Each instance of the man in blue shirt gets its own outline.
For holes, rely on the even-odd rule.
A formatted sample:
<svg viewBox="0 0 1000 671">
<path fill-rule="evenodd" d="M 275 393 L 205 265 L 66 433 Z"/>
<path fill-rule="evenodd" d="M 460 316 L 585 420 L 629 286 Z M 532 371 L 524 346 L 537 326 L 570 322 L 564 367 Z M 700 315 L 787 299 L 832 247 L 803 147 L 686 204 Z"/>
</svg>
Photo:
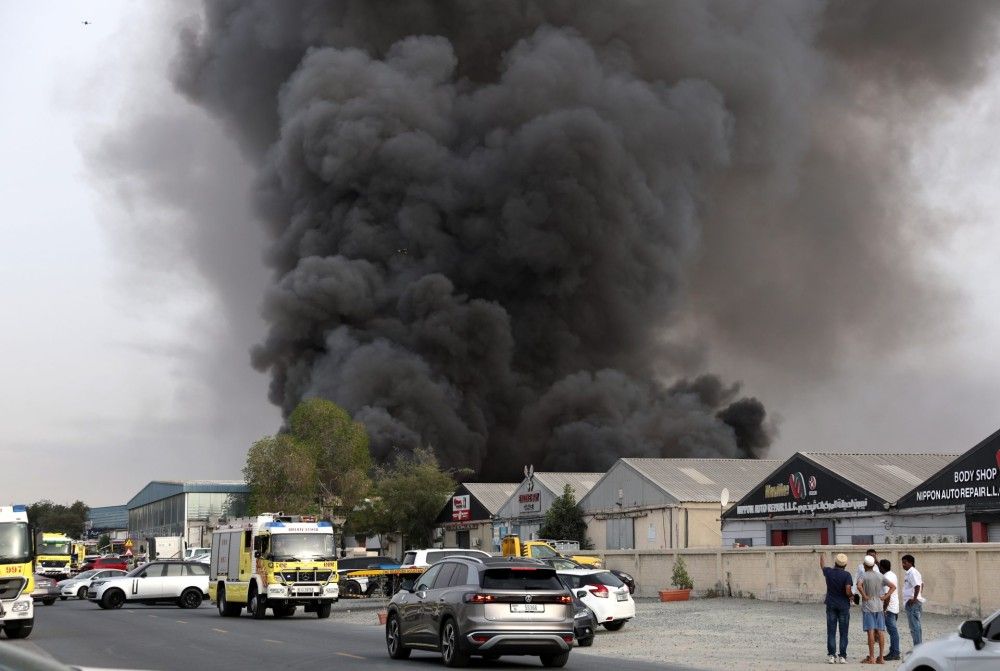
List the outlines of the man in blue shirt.
<svg viewBox="0 0 1000 671">
<path fill-rule="evenodd" d="M 835 555 L 835 567 L 825 567 L 825 553 L 821 552 L 819 558 L 820 565 L 827 584 L 827 592 L 825 600 L 827 619 L 827 645 L 828 663 L 847 663 L 846 656 L 853 580 L 849 572 L 845 570 L 848 560 L 847 556 L 842 553 Z M 838 626 L 840 634 L 839 658 L 836 654 L 836 637 Z"/>
</svg>

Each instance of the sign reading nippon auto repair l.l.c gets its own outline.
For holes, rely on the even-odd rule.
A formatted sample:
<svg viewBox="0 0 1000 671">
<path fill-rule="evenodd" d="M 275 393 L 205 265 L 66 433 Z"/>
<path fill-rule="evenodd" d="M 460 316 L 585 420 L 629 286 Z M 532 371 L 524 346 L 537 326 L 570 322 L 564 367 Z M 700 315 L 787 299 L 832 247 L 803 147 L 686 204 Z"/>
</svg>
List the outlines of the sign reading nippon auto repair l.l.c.
<svg viewBox="0 0 1000 671">
<path fill-rule="evenodd" d="M 1000 432 L 998 432 L 958 458 L 941 471 L 900 499 L 898 508 L 954 505 L 963 504 L 968 511 L 978 508 L 991 509 L 1000 503 Z"/>
</svg>

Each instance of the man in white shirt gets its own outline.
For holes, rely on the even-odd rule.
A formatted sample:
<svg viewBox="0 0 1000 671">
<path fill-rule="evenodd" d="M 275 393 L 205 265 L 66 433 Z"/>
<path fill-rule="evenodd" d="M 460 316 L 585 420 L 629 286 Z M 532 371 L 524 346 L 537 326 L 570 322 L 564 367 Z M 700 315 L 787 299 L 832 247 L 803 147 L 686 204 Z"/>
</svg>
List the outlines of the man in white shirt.
<svg viewBox="0 0 1000 671">
<path fill-rule="evenodd" d="M 899 609 L 899 585 L 897 576 L 891 569 L 891 561 L 882 558 L 879 562 L 879 568 L 883 575 L 897 590 L 890 591 L 887 586 L 883 591 L 883 604 L 886 627 L 890 640 L 889 653 L 884 659 L 890 661 L 900 660 L 901 656 L 899 634 L 897 624 Z"/>
<path fill-rule="evenodd" d="M 901 557 L 901 563 L 905 572 L 903 582 L 903 598 L 909 626 L 914 647 L 922 643 L 922 605 L 925 599 L 921 593 L 923 589 L 922 576 L 915 566 L 915 558 L 908 554 Z"/>
</svg>

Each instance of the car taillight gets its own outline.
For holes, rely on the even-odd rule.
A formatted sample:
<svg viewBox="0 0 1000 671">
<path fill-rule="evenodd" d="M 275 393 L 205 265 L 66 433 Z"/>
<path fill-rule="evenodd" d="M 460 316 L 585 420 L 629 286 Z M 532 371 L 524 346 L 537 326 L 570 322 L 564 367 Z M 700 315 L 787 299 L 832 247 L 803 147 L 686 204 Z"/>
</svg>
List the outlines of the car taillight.
<svg viewBox="0 0 1000 671">
<path fill-rule="evenodd" d="M 569 595 L 562 595 L 557 597 L 556 602 L 564 604 L 569 604 L 573 603 L 573 598 Z"/>
<path fill-rule="evenodd" d="M 609 591 L 606 585 L 601 584 L 594 587 L 592 593 L 593 595 L 602 598 L 609 598 Z"/>
<path fill-rule="evenodd" d="M 479 593 L 466 593 L 463 600 L 467 603 L 479 604 L 495 602 L 497 598 L 496 595 Z"/>
<path fill-rule="evenodd" d="M 563 635 L 562 637 L 565 643 L 570 644 L 574 643 L 574 636 L 572 635 Z"/>
<path fill-rule="evenodd" d="M 474 643 L 479 644 L 485 643 L 489 640 L 490 636 L 485 634 L 475 634 L 471 636 L 471 639 Z"/>
</svg>

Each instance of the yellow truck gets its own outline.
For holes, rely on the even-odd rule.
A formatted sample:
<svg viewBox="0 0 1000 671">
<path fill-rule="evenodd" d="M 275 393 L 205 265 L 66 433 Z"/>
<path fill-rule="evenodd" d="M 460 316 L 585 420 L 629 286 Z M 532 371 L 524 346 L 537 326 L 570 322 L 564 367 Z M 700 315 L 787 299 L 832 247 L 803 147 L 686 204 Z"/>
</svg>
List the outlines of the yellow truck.
<svg viewBox="0 0 1000 671">
<path fill-rule="evenodd" d="M 523 541 L 517 536 L 509 535 L 501 538 L 501 552 L 503 556 L 543 559 L 558 557 L 567 558 L 582 565 L 593 568 L 601 568 L 601 562 L 599 557 L 590 555 L 574 554 L 566 554 L 574 550 L 579 550 L 579 543 L 568 541 L 529 540 Z M 562 547 L 564 552 L 558 551 L 556 547 Z"/>
<path fill-rule="evenodd" d="M 237 617 L 244 607 L 254 619 L 263 619 L 269 607 L 276 617 L 290 617 L 301 604 L 306 612 L 315 612 L 319 619 L 330 617 L 332 606 L 339 598 L 336 545 L 331 523 L 306 515 L 294 516 L 277 513 L 265 513 L 256 516 L 234 520 L 216 529 L 213 534 L 210 562 L 209 595 L 223 617 Z"/>
<path fill-rule="evenodd" d="M 39 533 L 35 558 L 36 572 L 43 575 L 51 577 L 56 580 L 61 580 L 69 577 L 71 573 L 73 540 L 63 533 L 51 532 Z"/>
<path fill-rule="evenodd" d="M 33 569 L 34 549 L 33 535 L 29 526 L 26 506 L 22 505 L 0 506 L 0 627 L 10 639 L 27 638 L 32 631 L 34 618 L 32 593 L 34 589 Z"/>
</svg>

